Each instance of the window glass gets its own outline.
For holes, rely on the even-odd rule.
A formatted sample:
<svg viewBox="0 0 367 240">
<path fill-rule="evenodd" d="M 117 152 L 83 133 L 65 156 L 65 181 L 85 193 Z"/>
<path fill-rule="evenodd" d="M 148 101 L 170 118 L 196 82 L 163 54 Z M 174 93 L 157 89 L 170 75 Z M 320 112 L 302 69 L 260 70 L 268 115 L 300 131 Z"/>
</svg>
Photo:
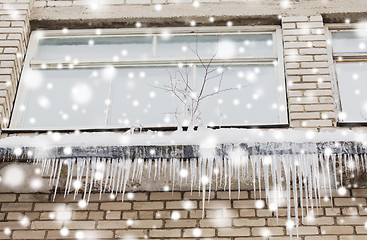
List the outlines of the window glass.
<svg viewBox="0 0 367 240">
<path fill-rule="evenodd" d="M 276 89 L 278 89 L 276 78 L 276 72 L 273 65 L 235 65 L 229 66 L 225 69 L 221 67 L 215 73 L 210 75 L 205 93 L 205 95 L 209 95 L 219 89 L 219 93 L 211 97 L 206 98 L 203 102 L 201 110 L 203 120 L 206 124 L 218 126 L 235 124 L 236 125 L 265 124 L 278 123 L 280 122 L 278 110 L 285 111 L 285 106 L 278 106 L 278 93 Z M 200 82 L 203 82 L 205 72 L 204 68 L 199 68 L 198 78 L 197 82 L 201 85 Z M 224 71 L 222 75 L 220 71 Z"/>
<path fill-rule="evenodd" d="M 336 52 L 350 52 L 348 53 L 357 52 L 367 52 L 367 32 L 365 31 L 346 31 L 342 32 L 335 32 L 331 35 L 333 35 L 333 51 Z"/>
<path fill-rule="evenodd" d="M 87 69 L 74 69 L 72 70 L 31 70 L 26 73 L 20 84 L 27 89 L 27 100 L 25 105 L 18 105 L 19 111 L 24 111 L 23 121 L 21 126 L 25 128 L 70 127 L 105 126 L 105 114 L 106 106 L 105 101 L 108 95 L 108 88 L 109 84 L 108 79 L 103 78 L 102 71 Z"/>
<path fill-rule="evenodd" d="M 114 60 L 121 60 L 129 58 L 148 58 L 152 56 L 152 36 L 141 36 L 139 37 L 98 37 L 66 38 L 49 38 L 41 39 L 39 43 L 37 53 L 35 57 L 37 59 L 66 59 L 64 60 L 84 59 L 88 58 L 95 59 L 100 58 Z"/>
<path fill-rule="evenodd" d="M 268 56 L 274 55 L 274 50 L 272 38 L 272 34 L 236 34 L 226 35 L 219 34 L 217 35 L 177 35 L 159 36 L 157 42 L 157 56 L 166 57 L 180 56 L 181 57 L 197 57 L 198 54 L 202 58 L 210 58 L 214 56 L 217 58 L 230 58 L 253 55 Z"/>
<path fill-rule="evenodd" d="M 117 77 L 113 84 L 113 91 L 110 118 L 110 125 L 115 126 L 128 127 L 134 125 L 140 125 L 148 127 L 157 126 L 177 126 L 175 115 L 176 111 L 182 113 L 182 105 L 172 92 L 168 92 L 164 89 L 170 81 L 170 73 L 174 71 L 175 67 L 136 67 L 134 68 L 121 68 L 117 69 Z"/>
<path fill-rule="evenodd" d="M 340 119 L 341 121 L 350 122 L 360 122 L 367 121 L 367 66 L 366 62 L 346 62 L 342 63 L 336 63 L 336 69 L 339 87 L 340 96 L 341 100 L 341 106 L 343 114 L 341 114 Z"/>
</svg>

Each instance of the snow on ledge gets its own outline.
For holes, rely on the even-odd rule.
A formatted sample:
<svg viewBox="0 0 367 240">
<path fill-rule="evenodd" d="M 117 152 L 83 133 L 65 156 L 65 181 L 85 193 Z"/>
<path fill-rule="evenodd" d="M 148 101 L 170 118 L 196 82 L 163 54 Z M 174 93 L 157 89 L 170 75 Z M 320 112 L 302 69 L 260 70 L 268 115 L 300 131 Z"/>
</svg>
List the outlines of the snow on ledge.
<svg viewBox="0 0 367 240">
<path fill-rule="evenodd" d="M 361 133 L 351 130 L 338 130 L 326 132 L 318 132 L 311 130 L 277 129 L 264 130 L 256 129 L 236 129 L 204 129 L 196 131 L 176 131 L 171 133 L 150 131 L 136 134 L 128 134 L 108 132 L 82 133 L 64 134 L 56 133 L 49 133 L 45 135 L 40 135 L 32 137 L 26 136 L 17 136 L 0 139 L 0 147 L 42 147 L 65 146 L 81 147 L 108 146 L 161 146 L 184 145 L 197 145 L 201 148 L 212 148 L 220 144 L 232 143 L 234 144 L 238 143 L 287 142 L 297 143 L 308 142 L 352 141 L 362 143 L 367 146 L 367 135 L 365 132 Z"/>
</svg>

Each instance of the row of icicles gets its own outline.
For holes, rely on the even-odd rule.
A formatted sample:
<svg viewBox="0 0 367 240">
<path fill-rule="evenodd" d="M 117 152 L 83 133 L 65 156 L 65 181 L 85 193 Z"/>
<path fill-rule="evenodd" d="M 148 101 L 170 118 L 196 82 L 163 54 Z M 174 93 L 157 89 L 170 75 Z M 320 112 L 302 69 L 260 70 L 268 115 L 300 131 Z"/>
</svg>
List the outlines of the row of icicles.
<svg viewBox="0 0 367 240">
<path fill-rule="evenodd" d="M 88 203 L 90 194 L 98 187 L 100 194 L 107 192 L 114 194 L 122 193 L 123 197 L 128 188 L 128 183 L 134 181 L 141 182 L 143 175 L 154 179 L 169 178 L 173 186 L 165 186 L 164 190 L 174 189 L 184 184 L 191 186 L 191 191 L 196 190 L 202 193 L 203 215 L 206 195 L 209 201 L 211 191 L 219 189 L 228 191 L 231 198 L 232 183 L 236 182 L 236 188 L 240 195 L 241 180 L 252 179 L 254 195 L 262 199 L 265 193 L 265 200 L 270 210 L 278 216 L 278 208 L 285 196 L 287 209 L 287 229 L 296 226 L 298 238 L 298 207 L 300 207 L 302 218 L 312 215 L 313 211 L 321 205 L 321 199 L 332 199 L 332 188 L 338 188 L 341 194 L 347 190 L 343 186 L 343 169 L 347 169 L 348 174 L 353 177 L 357 173 L 366 169 L 366 154 L 341 154 L 337 155 L 331 154 L 313 154 L 259 155 L 232 154 L 230 158 L 216 157 L 204 157 L 189 159 L 117 159 L 95 158 L 51 159 L 34 160 L 42 163 L 42 173 L 50 175 L 50 184 L 55 185 L 57 190 L 63 166 L 67 169 L 65 188 L 65 195 L 70 193 L 74 188 L 74 198 L 81 190 L 84 200 Z M 265 203 L 259 199 L 256 203 L 256 208 L 263 208 Z M 293 200 L 295 218 L 292 220 L 291 208 Z M 299 191 L 292 191 L 292 189 L 299 189 Z"/>
</svg>

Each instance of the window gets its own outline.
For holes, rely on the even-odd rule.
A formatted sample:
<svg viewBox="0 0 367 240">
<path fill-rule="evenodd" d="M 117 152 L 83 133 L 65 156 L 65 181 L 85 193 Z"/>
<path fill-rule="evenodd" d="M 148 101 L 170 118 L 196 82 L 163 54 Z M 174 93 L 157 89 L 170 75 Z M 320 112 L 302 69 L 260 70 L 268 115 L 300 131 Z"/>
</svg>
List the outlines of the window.
<svg viewBox="0 0 367 240">
<path fill-rule="evenodd" d="M 201 123 L 211 126 L 241 126 L 282 125 L 287 124 L 287 114 L 281 38 L 278 27 L 256 27 L 209 28 L 121 29 L 45 31 L 33 31 L 10 125 L 11 129 L 49 130 L 95 128 L 129 128 L 137 125 L 148 128 L 157 127 L 177 127 L 177 119 L 184 124 L 189 124 L 177 116 L 185 116 L 186 107 L 182 100 L 173 92 L 166 88 L 179 79 L 186 79 L 189 83 L 193 94 L 199 93 L 204 82 L 207 78 L 204 91 L 208 96 L 202 100 L 199 107 Z"/>
<path fill-rule="evenodd" d="M 366 93 L 367 85 L 367 31 L 362 29 L 333 29 L 331 26 L 332 43 L 333 69 L 334 76 L 337 80 L 335 82 L 339 91 L 338 105 L 339 113 L 338 115 L 339 123 L 362 123 L 367 121 L 367 97 Z"/>
</svg>

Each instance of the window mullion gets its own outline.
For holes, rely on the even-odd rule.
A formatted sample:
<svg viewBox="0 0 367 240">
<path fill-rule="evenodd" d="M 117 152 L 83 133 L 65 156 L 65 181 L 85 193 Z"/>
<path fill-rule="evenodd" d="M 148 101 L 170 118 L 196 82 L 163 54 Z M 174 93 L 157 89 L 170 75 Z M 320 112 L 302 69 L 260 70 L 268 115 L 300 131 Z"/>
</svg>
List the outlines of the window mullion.
<svg viewBox="0 0 367 240">
<path fill-rule="evenodd" d="M 200 60 L 195 58 L 158 58 L 150 60 L 143 60 L 133 59 L 121 61 L 114 61 L 99 59 L 80 59 L 78 64 L 72 66 L 76 69 L 83 68 L 91 68 L 95 67 L 97 68 L 109 66 L 120 67 L 145 66 L 176 66 L 181 63 L 184 64 L 200 64 Z M 246 57 L 230 59 L 216 59 L 212 61 L 212 65 L 218 64 L 222 64 L 226 62 L 231 63 L 231 65 L 240 64 L 273 64 L 274 60 L 278 60 L 277 56 L 258 56 L 254 57 Z M 45 65 L 47 69 L 58 69 L 58 65 L 62 63 L 63 69 L 68 69 L 67 66 L 71 63 L 61 60 L 38 60 L 36 59 L 31 61 L 30 66 L 34 69 L 43 69 Z M 203 63 L 209 63 L 210 58 L 202 58 Z"/>
<path fill-rule="evenodd" d="M 105 125 L 106 127 L 109 126 L 110 122 L 111 106 L 113 103 L 112 104 L 113 89 L 115 88 L 113 88 L 115 80 L 114 78 L 110 80 L 110 83 L 108 92 L 108 96 L 106 100 L 106 110 L 105 121 Z"/>
<path fill-rule="evenodd" d="M 154 35 L 152 41 L 153 41 L 152 44 L 152 54 L 153 58 L 155 58 L 157 53 L 157 35 Z"/>
</svg>

